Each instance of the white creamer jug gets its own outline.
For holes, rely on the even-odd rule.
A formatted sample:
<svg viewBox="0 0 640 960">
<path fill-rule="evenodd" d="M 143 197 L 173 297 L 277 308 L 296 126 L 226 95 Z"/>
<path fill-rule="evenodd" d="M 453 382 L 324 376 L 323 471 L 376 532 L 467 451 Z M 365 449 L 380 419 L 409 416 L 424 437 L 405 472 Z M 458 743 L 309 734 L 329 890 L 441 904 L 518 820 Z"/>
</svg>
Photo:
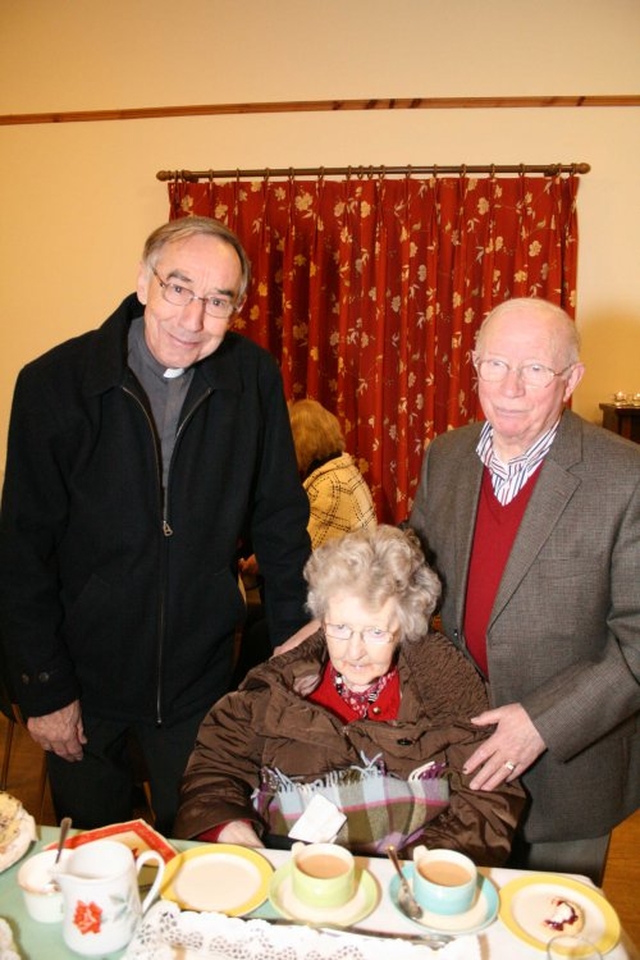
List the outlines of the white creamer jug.
<svg viewBox="0 0 640 960">
<path fill-rule="evenodd" d="M 62 891 L 64 900 L 63 937 L 68 947 L 77 953 L 89 956 L 114 952 L 126 946 L 132 938 L 138 921 L 156 895 L 164 872 L 164 861 L 157 851 L 144 851 L 136 860 L 130 849 L 122 843 L 111 840 L 98 840 L 80 846 L 72 852 L 61 870 L 54 874 Z M 141 904 L 138 886 L 138 874 L 143 865 L 154 862 L 158 869 L 151 888 Z"/>
</svg>

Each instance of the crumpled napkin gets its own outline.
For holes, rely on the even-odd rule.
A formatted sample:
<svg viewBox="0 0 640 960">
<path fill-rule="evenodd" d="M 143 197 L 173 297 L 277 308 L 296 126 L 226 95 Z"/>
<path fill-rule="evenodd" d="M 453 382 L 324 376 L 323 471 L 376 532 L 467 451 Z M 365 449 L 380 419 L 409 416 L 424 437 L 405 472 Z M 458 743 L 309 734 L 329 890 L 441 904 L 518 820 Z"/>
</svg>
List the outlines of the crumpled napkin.
<svg viewBox="0 0 640 960">
<path fill-rule="evenodd" d="M 319 794 L 315 794 L 305 811 L 298 819 L 287 835 L 292 839 L 309 843 L 314 842 L 332 842 L 343 824 L 347 819 L 344 813 L 332 802 Z"/>
</svg>

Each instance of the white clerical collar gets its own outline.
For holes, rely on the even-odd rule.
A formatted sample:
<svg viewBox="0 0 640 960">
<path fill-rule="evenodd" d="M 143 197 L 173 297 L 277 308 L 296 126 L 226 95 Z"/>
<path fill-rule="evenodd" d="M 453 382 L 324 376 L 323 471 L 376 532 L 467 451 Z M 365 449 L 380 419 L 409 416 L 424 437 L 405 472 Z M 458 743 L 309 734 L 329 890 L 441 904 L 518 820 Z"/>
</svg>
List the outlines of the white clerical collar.
<svg viewBox="0 0 640 960">
<path fill-rule="evenodd" d="M 176 378 L 180 376 L 185 372 L 185 368 L 166 368 L 162 376 L 166 379 L 172 379 Z"/>
</svg>

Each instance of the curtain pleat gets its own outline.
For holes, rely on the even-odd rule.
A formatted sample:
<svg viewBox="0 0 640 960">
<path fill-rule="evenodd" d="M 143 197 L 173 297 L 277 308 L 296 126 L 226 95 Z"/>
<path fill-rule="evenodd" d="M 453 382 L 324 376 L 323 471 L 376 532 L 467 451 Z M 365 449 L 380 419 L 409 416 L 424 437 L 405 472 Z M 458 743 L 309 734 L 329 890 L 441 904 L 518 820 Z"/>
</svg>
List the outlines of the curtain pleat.
<svg viewBox="0 0 640 960">
<path fill-rule="evenodd" d="M 365 177 L 244 181 L 171 182 L 169 188 L 171 218 L 194 215 L 214 216 L 239 234 L 253 266 L 248 301 L 235 327 L 270 351 L 279 361 L 288 398 L 315 397 L 340 418 L 348 446 L 371 486 L 380 520 L 395 523 L 407 517 L 417 483 L 424 447 L 435 435 L 482 416 L 477 400 L 471 356 L 476 331 L 489 309 L 510 296 L 539 296 L 561 305 L 573 316 L 576 299 L 578 177 L 460 177 L 403 178 Z"/>
</svg>

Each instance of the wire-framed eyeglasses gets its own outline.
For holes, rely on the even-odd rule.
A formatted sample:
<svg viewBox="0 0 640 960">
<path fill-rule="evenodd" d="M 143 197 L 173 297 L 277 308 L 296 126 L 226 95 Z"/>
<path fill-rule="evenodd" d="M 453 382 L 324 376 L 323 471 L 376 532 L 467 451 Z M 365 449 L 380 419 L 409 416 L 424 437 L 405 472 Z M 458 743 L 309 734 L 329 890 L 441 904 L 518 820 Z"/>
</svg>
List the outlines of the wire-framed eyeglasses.
<svg viewBox="0 0 640 960">
<path fill-rule="evenodd" d="M 164 300 L 172 305 L 185 307 L 195 300 L 200 301 L 204 304 L 204 310 L 210 317 L 221 319 L 229 319 L 236 309 L 236 302 L 227 298 L 216 295 L 211 295 L 207 297 L 202 297 L 195 294 L 191 289 L 173 281 L 163 281 L 154 267 L 152 271 L 159 284 Z"/>
<path fill-rule="evenodd" d="M 358 629 L 354 628 L 347 624 L 342 624 L 328 623 L 324 620 L 323 627 L 326 636 L 337 641 L 346 642 L 350 640 L 354 634 L 359 635 L 364 643 L 368 645 L 379 646 L 387 645 L 393 642 L 397 632 L 387 630 L 374 626 L 368 626 Z"/>
<path fill-rule="evenodd" d="M 549 386 L 555 378 L 563 377 L 575 364 L 570 364 L 560 371 L 556 371 L 540 363 L 532 362 L 515 367 L 510 366 L 506 361 L 494 358 L 479 359 L 475 358 L 474 363 L 479 378 L 486 382 L 501 383 L 512 369 L 522 381 L 529 386 L 544 388 Z"/>
</svg>

